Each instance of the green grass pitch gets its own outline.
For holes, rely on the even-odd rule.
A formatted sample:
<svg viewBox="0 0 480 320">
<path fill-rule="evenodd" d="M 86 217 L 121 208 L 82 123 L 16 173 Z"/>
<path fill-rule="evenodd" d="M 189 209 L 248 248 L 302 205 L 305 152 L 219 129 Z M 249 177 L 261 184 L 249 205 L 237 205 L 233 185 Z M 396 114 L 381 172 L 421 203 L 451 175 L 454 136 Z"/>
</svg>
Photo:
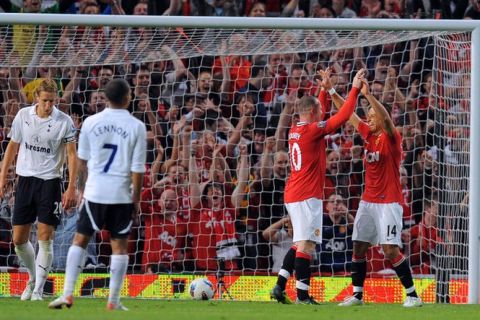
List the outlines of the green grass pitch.
<svg viewBox="0 0 480 320">
<path fill-rule="evenodd" d="M 251 320 L 255 319 L 268 320 L 300 320 L 304 319 L 313 320 L 321 319 L 332 320 L 340 319 L 355 320 L 373 320 L 377 319 L 400 320 L 428 319 L 437 320 L 446 319 L 451 320 L 480 319 L 480 305 L 426 305 L 420 308 L 406 309 L 397 304 L 370 304 L 360 307 L 342 308 L 330 303 L 317 306 L 293 305 L 283 305 L 273 302 L 198 301 L 171 301 L 153 300 L 123 299 L 123 304 L 131 310 L 127 312 L 105 310 L 106 299 L 76 299 L 72 309 L 52 310 L 46 308 L 50 299 L 41 302 L 21 301 L 17 298 L 0 298 L 0 319 L 24 320 L 22 319 L 35 320 L 77 319 L 81 320 L 102 319 L 135 319 L 146 320 L 153 319 L 157 320 L 164 319 L 180 320 L 184 319 L 193 320 Z"/>
</svg>

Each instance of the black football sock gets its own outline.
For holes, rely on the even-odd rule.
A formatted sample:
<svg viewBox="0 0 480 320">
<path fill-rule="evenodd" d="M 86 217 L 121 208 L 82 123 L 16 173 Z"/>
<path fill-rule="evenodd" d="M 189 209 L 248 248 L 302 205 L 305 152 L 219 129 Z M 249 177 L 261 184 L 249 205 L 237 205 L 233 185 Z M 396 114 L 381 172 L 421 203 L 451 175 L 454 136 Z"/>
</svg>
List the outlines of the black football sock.
<svg viewBox="0 0 480 320">
<path fill-rule="evenodd" d="M 282 290 L 285 290 L 287 282 L 289 278 L 293 273 L 295 265 L 296 246 L 292 246 L 286 254 L 283 261 L 282 267 L 278 274 L 277 282 L 277 286 L 278 284 Z"/>
<path fill-rule="evenodd" d="M 309 293 L 308 293 L 310 285 L 310 280 L 311 272 L 310 267 L 312 256 L 306 253 L 297 251 L 295 259 L 295 264 L 296 282 L 297 296 L 299 300 L 305 300 L 309 298 Z"/>
<path fill-rule="evenodd" d="M 353 254 L 352 260 L 351 275 L 353 287 L 353 296 L 360 300 L 364 299 L 363 298 L 363 289 L 366 276 L 366 271 L 367 267 L 366 262 L 366 256 L 360 257 Z"/>
<path fill-rule="evenodd" d="M 395 258 L 391 262 L 395 271 L 406 291 L 407 296 L 414 297 L 418 297 L 415 288 L 413 281 L 412 274 L 410 268 L 406 259 L 401 253 Z"/>
</svg>

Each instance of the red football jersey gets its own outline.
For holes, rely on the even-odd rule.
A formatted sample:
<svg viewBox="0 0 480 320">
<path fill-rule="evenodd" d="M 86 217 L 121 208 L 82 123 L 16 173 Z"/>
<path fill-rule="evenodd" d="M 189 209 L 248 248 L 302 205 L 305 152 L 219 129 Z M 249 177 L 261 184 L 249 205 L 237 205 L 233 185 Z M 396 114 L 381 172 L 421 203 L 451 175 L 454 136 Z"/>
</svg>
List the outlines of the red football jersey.
<svg viewBox="0 0 480 320">
<path fill-rule="evenodd" d="M 185 246 L 186 235 L 187 235 L 186 223 L 182 221 L 174 216 L 167 220 L 164 215 L 155 213 L 148 218 L 152 219 L 145 219 L 145 234 L 144 251 L 142 264 L 144 269 L 151 264 L 163 264 L 168 265 L 175 261 L 179 262 L 182 257 L 180 255 L 181 251 Z"/>
<path fill-rule="evenodd" d="M 191 211 L 189 228 L 192 232 L 193 242 L 193 256 L 195 263 L 197 269 L 206 270 L 217 270 L 217 247 L 224 245 L 233 241 L 236 243 L 234 222 L 235 214 L 235 210 L 228 208 L 216 211 L 206 208 L 202 209 L 195 209 Z M 235 269 L 234 261 L 226 259 L 225 264 L 227 270 Z"/>
<path fill-rule="evenodd" d="M 372 134 L 368 125 L 360 121 L 358 130 L 364 140 L 364 163 L 366 172 L 365 175 L 365 189 L 362 196 L 362 200 L 373 203 L 402 203 L 403 198 L 402 189 L 400 182 L 400 164 L 402 156 L 402 137 L 396 130 L 394 138 L 390 139 L 386 132 L 382 132 L 378 135 Z"/>
<path fill-rule="evenodd" d="M 347 121 L 353 112 L 359 91 L 357 88 L 353 88 L 347 100 L 344 105 L 336 115 L 325 121 L 311 123 L 299 122 L 291 127 L 288 138 L 291 173 L 286 185 L 285 191 L 284 202 L 287 203 L 298 202 L 312 198 L 323 199 L 324 195 L 324 190 L 326 163 L 326 145 L 324 140 L 324 136 L 338 129 L 343 123 Z"/>
</svg>

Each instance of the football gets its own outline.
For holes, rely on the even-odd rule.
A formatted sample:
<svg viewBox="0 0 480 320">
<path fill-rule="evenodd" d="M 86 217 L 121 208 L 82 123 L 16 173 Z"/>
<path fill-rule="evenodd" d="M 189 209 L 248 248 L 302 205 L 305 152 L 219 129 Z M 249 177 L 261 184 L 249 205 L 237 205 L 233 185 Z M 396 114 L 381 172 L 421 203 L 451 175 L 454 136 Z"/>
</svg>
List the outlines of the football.
<svg viewBox="0 0 480 320">
<path fill-rule="evenodd" d="M 208 300 L 213 298 L 214 292 L 214 288 L 212 283 L 206 278 L 197 278 L 191 282 L 189 289 L 191 297 L 196 300 Z"/>
</svg>

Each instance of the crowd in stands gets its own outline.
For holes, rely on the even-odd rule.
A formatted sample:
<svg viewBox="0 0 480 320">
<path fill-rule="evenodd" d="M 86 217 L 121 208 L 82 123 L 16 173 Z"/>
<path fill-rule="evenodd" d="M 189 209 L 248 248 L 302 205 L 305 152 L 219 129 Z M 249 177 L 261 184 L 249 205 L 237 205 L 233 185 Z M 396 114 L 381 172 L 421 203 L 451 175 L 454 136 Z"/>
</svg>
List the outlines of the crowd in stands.
<svg viewBox="0 0 480 320">
<path fill-rule="evenodd" d="M 345 98 L 356 70 L 366 66 L 373 95 L 391 110 L 394 122 L 403 137 L 404 156 L 400 172 L 404 196 L 403 252 L 409 257 L 414 273 L 430 274 L 434 272 L 434 256 L 438 245 L 446 241 L 464 242 L 466 238 L 443 230 L 456 228 L 460 233 L 468 229 L 466 223 L 440 218 L 448 209 L 441 206 L 442 189 L 458 190 L 449 202 L 457 207 L 468 197 L 464 180 L 468 172 L 469 58 L 464 56 L 452 67 L 453 73 L 440 76 L 444 99 L 439 99 L 433 83 L 434 45 L 431 38 L 361 48 L 297 53 L 273 52 L 269 54 L 248 56 L 222 55 L 227 46 L 254 40 L 241 33 L 233 33 L 222 45 L 217 56 L 178 57 L 173 48 L 166 45 L 158 52 L 150 52 L 145 63 L 117 63 L 107 52 L 98 65 L 58 67 L 54 63 L 72 46 L 81 52 L 83 43 L 105 42 L 114 47 L 116 37 L 121 37 L 123 47 L 139 46 L 153 35 L 142 28 L 130 28 L 126 34 L 114 29 L 98 28 L 63 32 L 57 36 L 58 46 L 53 50 L 46 50 L 49 39 L 43 26 L 0 26 L 0 61 L 15 61 L 12 65 L 0 65 L 0 137 L 3 155 L 12 121 L 19 109 L 35 102 L 34 91 L 40 78 L 54 78 L 60 86 L 58 108 L 70 115 L 79 131 L 85 118 L 108 107 L 103 89 L 110 79 L 119 77 L 127 79 L 133 88 L 130 112 L 146 124 L 148 151 L 140 221 L 129 238 L 130 271 L 148 273 L 167 272 L 216 271 L 220 266 L 228 271 L 255 272 L 278 272 L 284 254 L 291 244 L 292 232 L 283 202 L 283 193 L 290 166 L 286 140 L 290 125 L 296 121 L 295 102 L 304 95 L 318 95 L 317 71 L 329 67 L 334 69 L 335 90 Z M 0 8 L 7 12 L 43 13 L 217 16 L 355 18 L 397 18 L 479 19 L 480 1 L 354 0 L 183 0 L 160 1 L 130 0 L 1 0 Z M 324 199 L 323 243 L 318 245 L 314 269 L 324 274 L 344 274 L 349 272 L 353 245 L 351 239 L 354 218 L 363 188 L 363 141 L 348 122 L 335 134 L 328 137 L 327 175 Z M 0 206 L 0 266 L 17 266 L 10 238 L 10 220 L 14 196 L 14 170 L 12 166 L 9 186 Z M 76 210 L 66 213 L 55 239 L 55 268 L 61 271 L 65 267 L 66 249 L 72 240 Z M 101 232 L 89 247 L 89 266 L 108 265 L 109 234 Z M 374 262 L 369 265 L 369 271 L 378 272 L 390 267 L 377 246 L 368 251 Z M 357 113 L 364 119 L 369 103 L 362 97 L 358 100 Z M 460 206 L 459 218 L 466 220 L 468 210 Z M 336 112 L 328 100 L 326 117 Z M 462 178 L 446 182 L 439 180 L 450 175 Z M 296 38 L 298 34 L 286 32 L 286 36 Z"/>
</svg>

